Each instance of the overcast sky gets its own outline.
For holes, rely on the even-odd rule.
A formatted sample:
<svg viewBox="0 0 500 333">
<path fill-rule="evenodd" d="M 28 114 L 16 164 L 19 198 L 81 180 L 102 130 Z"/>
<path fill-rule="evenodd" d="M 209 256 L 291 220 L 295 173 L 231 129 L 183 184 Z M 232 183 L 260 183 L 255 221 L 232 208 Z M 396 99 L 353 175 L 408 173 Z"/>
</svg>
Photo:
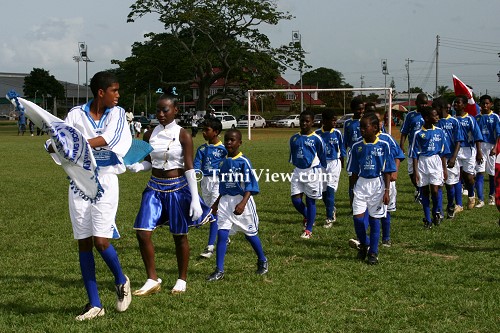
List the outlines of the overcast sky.
<svg viewBox="0 0 500 333">
<path fill-rule="evenodd" d="M 441 37 L 439 52 L 439 75 L 438 84 L 452 87 L 452 73 L 474 88 L 474 92 L 500 97 L 500 85 L 497 74 L 500 70 L 500 59 L 497 54 L 500 50 L 500 0 L 277 0 L 279 10 L 290 12 L 295 18 L 290 21 L 283 21 L 277 26 L 264 28 L 274 47 L 291 41 L 292 31 L 299 31 L 302 38 L 302 45 L 307 53 L 306 62 L 315 68 L 326 67 L 342 72 L 347 82 L 357 88 L 363 83 L 364 87 L 384 87 L 384 77 L 381 71 L 381 59 L 387 59 L 389 72 L 387 86 L 394 77 L 397 91 L 407 90 L 406 59 L 415 60 L 409 65 L 411 86 L 418 86 L 431 93 L 435 87 L 435 64 L 436 34 Z M 88 46 L 89 57 L 96 62 L 89 63 L 89 78 L 97 71 L 113 67 L 110 63 L 111 59 L 124 59 L 130 55 L 131 43 L 143 40 L 144 32 L 162 32 L 162 28 L 153 13 L 133 23 L 126 23 L 126 18 L 133 0 L 91 0 L 79 1 L 57 0 L 20 0 L 2 3 L 2 13 L 0 35 L 0 72 L 15 72 L 28 73 L 35 67 L 44 68 L 58 79 L 77 83 L 77 64 L 72 58 L 78 51 L 77 46 L 79 41 L 85 41 Z M 287 80 L 294 82 L 299 80 L 299 73 L 289 71 L 284 75 Z M 85 66 L 80 63 L 80 78 L 83 83 L 85 75 Z"/>
</svg>

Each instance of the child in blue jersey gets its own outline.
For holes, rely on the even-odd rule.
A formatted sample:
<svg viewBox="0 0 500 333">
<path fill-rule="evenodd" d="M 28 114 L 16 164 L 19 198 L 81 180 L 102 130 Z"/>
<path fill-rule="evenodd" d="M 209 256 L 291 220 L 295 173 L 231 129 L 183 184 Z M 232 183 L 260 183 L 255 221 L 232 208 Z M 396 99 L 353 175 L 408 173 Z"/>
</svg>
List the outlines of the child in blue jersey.
<svg viewBox="0 0 500 333">
<path fill-rule="evenodd" d="M 376 114 L 371 113 L 362 116 L 360 124 L 360 128 L 363 139 L 354 144 L 349 155 L 348 171 L 352 173 L 350 180 L 354 196 L 352 205 L 354 225 L 357 237 L 361 243 L 358 250 L 358 259 L 365 260 L 368 252 L 368 264 L 378 264 L 378 244 L 380 236 L 380 219 L 386 215 L 387 207 L 390 198 L 389 191 L 391 173 L 396 171 L 395 162 L 391 155 L 390 147 L 388 143 L 379 139 L 376 134 L 380 132 L 379 120 Z M 367 243 L 367 229 L 364 221 L 367 210 L 369 215 L 369 224 L 370 228 L 369 243 Z"/>
<path fill-rule="evenodd" d="M 411 149 L 411 144 L 413 141 L 414 133 L 418 130 L 420 130 L 423 125 L 424 121 L 420 113 L 423 109 L 428 103 L 428 98 L 426 94 L 420 92 L 417 96 L 415 102 L 416 106 L 416 110 L 408 113 L 401 128 L 400 147 L 404 152 L 405 150 L 404 146 L 406 138 L 408 138 L 409 147 L 408 148 L 408 156 L 410 155 Z M 408 159 L 408 171 L 411 181 L 415 188 L 415 201 L 420 201 L 420 191 L 415 180 L 413 168 L 413 164 L 410 156 Z"/>
<path fill-rule="evenodd" d="M 447 176 L 446 160 L 445 155 L 449 154 L 449 149 L 446 144 L 445 133 L 441 128 L 434 126 L 438 122 L 439 118 L 437 111 L 429 107 L 425 107 L 421 113 L 424 120 L 424 126 L 414 134 L 410 155 L 413 160 L 413 167 L 416 183 L 421 188 L 422 196 L 422 204 L 425 217 L 423 220 L 425 228 L 432 228 L 432 223 L 439 225 L 443 218 L 441 214 L 442 208 L 442 194 L 439 190 Z M 432 220 L 431 216 L 429 195 L 431 195 L 433 204 L 432 211 Z"/>
<path fill-rule="evenodd" d="M 480 143 L 483 139 L 481 132 L 474 117 L 471 116 L 465 112 L 465 108 L 468 102 L 466 95 L 460 95 L 455 98 L 453 105 L 456 112 L 456 117 L 459 122 L 464 141 L 461 142 L 461 146 L 458 153 L 457 158 L 461 171 L 461 178 L 463 179 L 468 195 L 468 209 L 472 209 L 475 205 L 474 186 L 474 180 L 476 163 L 481 164 L 483 160 L 483 156 L 480 147 Z"/>
<path fill-rule="evenodd" d="M 484 177 L 484 171 L 489 175 L 489 205 L 495 205 L 495 185 L 494 181 L 495 169 L 495 147 L 497 139 L 500 135 L 500 120 L 499 116 L 491 111 L 492 99 L 489 95 L 484 95 L 480 97 L 481 113 L 476 116 L 476 120 L 482 134 L 484 140 L 480 143 L 480 147 L 483 157 L 482 163 L 476 166 L 475 188 L 478 196 L 478 202 L 475 207 L 479 208 L 484 206 L 484 195 L 483 191 Z"/>
<path fill-rule="evenodd" d="M 231 129 L 225 132 L 224 140 L 224 144 L 227 151 L 227 158 L 221 162 L 219 170 L 219 196 L 212 206 L 212 210 L 218 213 L 218 239 L 216 247 L 216 268 L 214 272 L 207 277 L 207 281 L 216 281 L 224 278 L 224 261 L 227 248 L 227 240 L 230 233 L 233 234 L 240 231 L 244 233 L 247 240 L 251 245 L 257 256 L 257 274 L 262 275 L 268 273 L 268 262 L 263 250 L 261 242 L 258 236 L 259 221 L 253 196 L 259 193 L 259 186 L 250 162 L 239 150 L 242 143 L 242 139 L 241 132 L 236 129 Z"/>
<path fill-rule="evenodd" d="M 344 131 L 343 135 L 344 139 L 344 143 L 347 153 L 349 154 L 353 144 L 357 142 L 362 139 L 360 131 L 360 120 L 365 110 L 365 104 L 361 97 L 357 96 L 352 99 L 350 105 L 350 109 L 353 114 L 353 118 L 348 120 L 344 124 Z M 350 205 L 352 206 L 353 195 L 351 186 L 348 190 L 349 191 Z"/>
<path fill-rule="evenodd" d="M 326 218 L 324 226 L 326 228 L 331 228 L 336 220 L 335 197 L 335 192 L 337 191 L 341 170 L 344 165 L 344 159 L 346 152 L 343 143 L 343 137 L 339 130 L 335 129 L 335 123 L 336 119 L 332 110 L 325 110 L 322 114 L 322 118 L 323 126 L 315 132 L 324 140 L 326 151 L 326 158 L 327 166 L 324 172 L 327 176 L 326 181 L 323 185 L 323 192 L 322 196 L 326 209 Z"/>
<path fill-rule="evenodd" d="M 440 118 L 436 126 L 440 128 L 444 131 L 446 144 L 449 149 L 449 153 L 445 155 L 447 171 L 447 177 L 445 181 L 445 185 L 447 193 L 447 218 L 454 218 L 455 214 L 463 210 L 460 176 L 460 167 L 456 160 L 460 147 L 460 143 L 464 140 L 458 120 L 450 115 L 448 109 L 448 104 L 442 97 L 434 100 L 433 99 L 432 108 L 436 110 Z"/>
<path fill-rule="evenodd" d="M 325 144 L 319 135 L 313 131 L 314 113 L 311 111 L 305 111 L 300 114 L 300 132 L 293 135 L 290 140 L 290 161 L 295 167 L 291 180 L 291 199 L 293 204 L 296 209 L 304 218 L 305 229 L 301 235 L 302 239 L 310 239 L 312 236 L 312 229 L 315 221 L 316 213 L 316 207 L 315 200 L 322 198 L 323 177 L 321 168 L 326 168 Z M 302 198 L 305 193 L 306 199 L 306 204 L 304 205 Z"/>
<path fill-rule="evenodd" d="M 197 150 L 193 163 L 194 169 L 201 173 L 203 177 L 200 182 L 202 198 L 207 206 L 212 206 L 219 195 L 219 178 L 218 180 L 220 162 L 227 156 L 227 151 L 218 137 L 222 130 L 222 123 L 216 118 L 208 118 L 203 123 L 203 129 L 202 133 L 204 138 L 208 143 L 202 144 Z M 217 223 L 210 223 L 209 237 L 207 246 L 200 256 L 204 258 L 209 258 L 213 255 L 215 242 L 217 235 Z"/>
</svg>

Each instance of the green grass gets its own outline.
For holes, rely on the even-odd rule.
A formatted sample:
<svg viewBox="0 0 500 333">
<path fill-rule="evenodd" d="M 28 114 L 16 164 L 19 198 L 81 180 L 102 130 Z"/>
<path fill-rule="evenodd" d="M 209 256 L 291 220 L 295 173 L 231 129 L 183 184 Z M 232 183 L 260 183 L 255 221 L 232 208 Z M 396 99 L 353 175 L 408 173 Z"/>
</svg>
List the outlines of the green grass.
<svg viewBox="0 0 500 333">
<path fill-rule="evenodd" d="M 406 163 L 402 164 L 398 182 L 398 211 L 393 214 L 392 248 L 380 248 L 380 265 L 372 266 L 356 261 L 356 254 L 346 243 L 354 234 L 347 198 L 347 178 L 344 170 L 337 195 L 338 221 L 332 229 L 321 228 L 325 217 L 323 203 L 318 202 L 318 216 L 313 239 L 306 241 L 300 239 L 301 219 L 290 204 L 288 183 L 260 183 L 262 193 L 255 197 L 261 222 L 260 234 L 270 265 L 270 273 L 263 277 L 254 275 L 256 257 L 241 233 L 235 236 L 226 256 L 226 280 L 208 284 L 204 278 L 214 270 L 215 259 L 201 260 L 197 257 L 206 244 L 208 228 L 192 229 L 190 233 L 191 256 L 187 294 L 173 296 L 168 292 L 175 282 L 177 273 L 173 242 L 168 230 L 158 230 L 154 235 L 159 276 L 164 280 L 162 293 L 146 298 L 135 297 L 127 313 L 116 313 L 113 278 L 102 260 L 96 255 L 97 275 L 102 300 L 107 312 L 105 316 L 93 321 L 80 323 L 73 320 L 87 300 L 80 275 L 76 242 L 73 240 L 67 205 L 67 181 L 64 172 L 53 163 L 41 146 L 48 137 L 18 137 L 15 126 L 1 126 L 0 131 L 1 208 L 0 221 L 0 332 L 371 332 L 499 332 L 500 276 L 498 212 L 491 206 L 464 212 L 431 230 L 423 230 L 421 206 L 412 202 L 412 189 L 406 173 Z M 146 278 L 132 226 L 140 203 L 141 194 L 149 174 L 120 174 L 120 204 L 117 219 L 122 238 L 114 242 L 125 272 L 131 279 L 133 289 L 139 288 Z M 268 169 L 272 172 L 290 172 L 292 167 L 288 162 L 288 139 L 294 131 L 286 129 L 254 130 L 252 142 L 245 140 L 241 149 L 251 160 L 255 169 Z M 201 145 L 203 139 L 200 133 L 195 139 L 195 146 Z"/>
</svg>

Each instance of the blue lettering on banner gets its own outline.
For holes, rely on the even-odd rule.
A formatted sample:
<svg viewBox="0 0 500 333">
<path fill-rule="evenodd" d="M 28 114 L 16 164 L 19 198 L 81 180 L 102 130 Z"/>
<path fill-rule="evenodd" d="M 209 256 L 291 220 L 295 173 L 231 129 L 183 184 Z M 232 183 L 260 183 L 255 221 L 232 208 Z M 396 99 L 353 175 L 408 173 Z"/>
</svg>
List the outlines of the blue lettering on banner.
<svg viewBox="0 0 500 333">
<path fill-rule="evenodd" d="M 101 167 L 110 166 L 114 165 L 121 164 L 117 156 L 114 152 L 107 150 L 101 150 L 103 149 L 94 151 L 94 157 L 98 166 Z"/>
</svg>

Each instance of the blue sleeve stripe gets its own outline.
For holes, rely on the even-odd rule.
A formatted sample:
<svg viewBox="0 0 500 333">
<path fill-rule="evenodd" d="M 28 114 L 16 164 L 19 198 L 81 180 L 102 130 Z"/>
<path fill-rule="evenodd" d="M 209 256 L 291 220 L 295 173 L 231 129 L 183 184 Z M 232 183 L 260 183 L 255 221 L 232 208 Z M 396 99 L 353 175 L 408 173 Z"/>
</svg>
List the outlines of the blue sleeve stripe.
<svg viewBox="0 0 500 333">
<path fill-rule="evenodd" d="M 116 130 L 115 129 L 115 134 L 114 136 L 108 145 L 111 149 L 112 148 L 117 145 L 123 131 L 124 123 L 124 116 L 120 114 Z"/>
</svg>

